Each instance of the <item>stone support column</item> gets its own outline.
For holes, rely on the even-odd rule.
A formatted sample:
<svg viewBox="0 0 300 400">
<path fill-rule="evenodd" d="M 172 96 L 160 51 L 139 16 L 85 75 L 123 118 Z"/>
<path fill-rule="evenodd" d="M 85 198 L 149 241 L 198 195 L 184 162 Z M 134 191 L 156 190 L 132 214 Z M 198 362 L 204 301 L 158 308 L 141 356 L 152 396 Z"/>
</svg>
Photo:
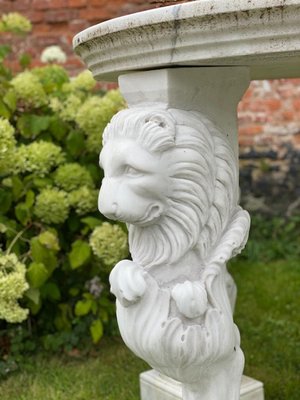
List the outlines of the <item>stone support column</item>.
<svg viewBox="0 0 300 400">
<path fill-rule="evenodd" d="M 114 81 L 119 77 L 120 88 L 130 107 L 114 117 L 104 132 L 104 144 L 100 159 L 105 175 L 99 198 L 100 209 L 107 217 L 127 222 L 132 260 L 123 260 L 115 266 L 110 276 L 112 291 L 117 296 L 117 313 L 121 333 L 128 346 L 156 370 L 142 379 L 142 400 L 175 400 L 181 386 L 184 400 L 237 400 L 244 361 L 239 344 L 239 333 L 232 317 L 236 291 L 234 283 L 226 268 L 227 261 L 243 249 L 249 230 L 249 215 L 238 206 L 238 163 L 236 119 L 236 106 L 251 79 L 271 79 L 299 77 L 300 49 L 300 0 L 200 0 L 134 14 L 95 25 L 76 35 L 73 42 L 76 53 L 84 60 L 96 79 Z M 263 389 L 244 380 L 241 396 L 244 400 L 263 400 Z M 157 391 L 146 393 L 143 389 L 155 379 Z"/>
<path fill-rule="evenodd" d="M 184 400 L 238 400 L 240 396 L 240 385 L 244 363 L 244 358 L 240 345 L 239 331 L 233 320 L 233 313 L 236 291 L 234 283 L 226 267 L 227 261 L 242 250 L 247 240 L 250 221 L 249 214 L 239 206 L 237 123 L 236 110 L 237 104 L 249 84 L 249 70 L 245 67 L 205 67 L 164 69 L 126 74 L 119 78 L 120 89 L 128 103 L 129 109 L 119 112 L 105 129 L 100 161 L 105 173 L 99 197 L 99 210 L 109 218 L 128 223 L 130 250 L 133 259 L 120 261 L 113 269 L 110 277 L 111 289 L 117 298 L 117 316 L 121 334 L 128 347 L 157 371 L 182 383 Z"/>
</svg>

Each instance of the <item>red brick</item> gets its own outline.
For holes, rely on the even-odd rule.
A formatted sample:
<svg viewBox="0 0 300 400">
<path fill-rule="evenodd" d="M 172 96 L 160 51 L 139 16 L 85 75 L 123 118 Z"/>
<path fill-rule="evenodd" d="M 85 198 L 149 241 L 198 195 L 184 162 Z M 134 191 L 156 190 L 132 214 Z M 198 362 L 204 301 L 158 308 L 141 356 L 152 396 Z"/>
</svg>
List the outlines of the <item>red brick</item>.
<svg viewBox="0 0 300 400">
<path fill-rule="evenodd" d="M 50 32 L 49 32 L 42 34 L 42 33 L 35 38 L 35 43 L 37 47 L 41 48 L 41 50 L 48 46 L 53 45 L 60 45 L 64 41 L 59 32 L 55 32 L 54 34 L 53 30 Z"/>
<path fill-rule="evenodd" d="M 283 86 L 278 88 L 278 92 L 280 95 L 282 99 L 289 99 L 294 96 L 294 94 L 295 92 L 293 87 L 287 87 Z"/>
<path fill-rule="evenodd" d="M 50 25 L 42 23 L 40 24 L 34 24 L 32 32 L 35 37 L 36 37 L 41 33 L 49 32 L 51 28 L 50 29 Z"/>
<path fill-rule="evenodd" d="M 106 0 L 89 0 L 89 5 L 95 7 L 100 7 L 102 8 L 107 6 L 108 1 Z M 118 2 L 118 0 L 113 1 L 116 2 Z"/>
<path fill-rule="evenodd" d="M 32 0 L 32 8 L 35 9 L 47 10 L 52 9 L 56 9 L 63 8 L 67 6 L 67 0 Z M 22 0 L 18 0 L 20 1 Z"/>
<path fill-rule="evenodd" d="M 262 99 L 258 99 L 255 97 L 253 97 L 249 102 L 247 108 L 249 111 L 256 112 L 260 112 L 264 111 L 266 107 L 265 106 L 265 101 Z"/>
<path fill-rule="evenodd" d="M 11 4 L 11 10 L 9 11 L 23 11 L 29 9 L 31 5 L 31 0 L 21 0 L 23 1 L 18 0 L 20 1 L 16 1 Z M 2 4 L 0 1 L 0 7 L 2 12 Z"/>
<path fill-rule="evenodd" d="M 282 114 L 283 120 L 288 121 L 293 121 L 295 118 L 295 113 L 292 111 L 286 110 L 282 112 Z"/>
<path fill-rule="evenodd" d="M 75 20 L 71 20 L 69 23 L 69 29 L 73 34 L 76 33 L 77 33 L 85 29 L 91 25 L 85 20 L 79 19 Z"/>
<path fill-rule="evenodd" d="M 14 11 L 14 7 L 12 6 L 11 2 L 7 1 L 2 1 L 1 4 L 1 14 L 4 13 L 6 13 Z"/>
<path fill-rule="evenodd" d="M 259 125 L 245 125 L 247 126 L 240 127 L 239 130 L 239 134 L 243 136 L 254 136 L 259 134 L 263 132 L 263 127 Z"/>
<path fill-rule="evenodd" d="M 243 98 L 238 104 L 238 112 L 243 111 L 247 111 L 249 110 L 249 106 L 250 102 L 248 99 Z"/>
<path fill-rule="evenodd" d="M 80 10 L 79 15 L 80 19 L 84 19 L 88 21 L 95 21 L 99 22 L 113 18 L 113 17 L 110 12 L 109 13 L 106 9 L 98 8 L 87 8 L 89 9 L 84 9 Z"/>
<path fill-rule="evenodd" d="M 249 114 L 247 114 L 242 113 L 238 114 L 238 122 L 239 126 L 240 126 L 253 122 L 253 117 L 254 115 L 252 114 L 247 113 Z"/>
<path fill-rule="evenodd" d="M 296 98 L 298 99 L 294 99 L 293 102 L 293 106 L 296 111 L 300 111 L 300 98 Z"/>
<path fill-rule="evenodd" d="M 35 23 L 39 23 L 43 21 L 44 19 L 44 12 L 40 10 L 38 11 L 30 10 L 23 13 L 31 22 L 35 24 Z"/>
<path fill-rule="evenodd" d="M 250 86 L 246 91 L 243 96 L 242 101 L 243 102 L 244 100 L 249 98 L 249 97 L 251 98 L 253 94 L 253 88 Z"/>
<path fill-rule="evenodd" d="M 239 145 L 242 147 L 253 146 L 254 144 L 254 139 L 252 137 L 244 136 L 239 136 L 238 141 L 239 139 Z"/>
<path fill-rule="evenodd" d="M 300 78 L 295 78 L 287 80 L 288 81 L 293 85 L 298 85 L 299 87 L 300 83 Z"/>
<path fill-rule="evenodd" d="M 255 123 L 264 124 L 268 122 L 268 113 L 264 112 L 257 112 L 252 114 L 253 116 L 253 122 Z"/>
<path fill-rule="evenodd" d="M 282 105 L 281 100 L 277 99 L 266 99 L 262 101 L 270 111 L 276 111 L 280 109 Z"/>
<path fill-rule="evenodd" d="M 68 0 L 68 7 L 75 8 L 81 8 L 86 6 L 87 4 L 87 0 Z M 90 2 L 89 3 L 90 5 Z"/>
<path fill-rule="evenodd" d="M 64 9 L 62 10 L 51 10 L 46 12 L 45 19 L 46 22 L 53 23 L 65 22 L 69 21 L 78 17 L 78 11 L 73 9 Z"/>
</svg>

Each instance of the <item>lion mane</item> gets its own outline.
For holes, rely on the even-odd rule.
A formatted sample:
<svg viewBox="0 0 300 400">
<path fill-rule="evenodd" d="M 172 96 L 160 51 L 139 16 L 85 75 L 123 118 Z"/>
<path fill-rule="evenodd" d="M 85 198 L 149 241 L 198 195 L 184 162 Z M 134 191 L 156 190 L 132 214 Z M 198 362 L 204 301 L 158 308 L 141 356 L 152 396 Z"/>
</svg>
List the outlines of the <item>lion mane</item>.
<svg viewBox="0 0 300 400">
<path fill-rule="evenodd" d="M 247 239 L 247 234 L 249 226 L 249 219 L 246 214 L 238 205 L 238 171 L 237 160 L 226 135 L 211 122 L 199 112 L 170 109 L 161 109 L 152 105 L 151 108 L 135 108 L 124 110 L 115 115 L 103 134 L 103 145 L 112 139 L 117 139 L 123 137 L 134 139 L 145 149 L 162 157 L 166 156 L 171 160 L 167 172 L 170 182 L 171 191 L 167 199 L 168 206 L 157 222 L 147 226 L 141 226 L 128 224 L 129 234 L 129 243 L 133 261 L 145 268 L 178 262 L 189 250 L 195 250 L 198 254 L 200 262 L 206 263 L 212 256 L 221 243 L 228 246 L 228 230 L 232 228 L 232 223 L 242 214 L 242 228 L 236 230 L 236 240 L 229 239 L 230 243 L 227 259 L 242 249 Z"/>
</svg>

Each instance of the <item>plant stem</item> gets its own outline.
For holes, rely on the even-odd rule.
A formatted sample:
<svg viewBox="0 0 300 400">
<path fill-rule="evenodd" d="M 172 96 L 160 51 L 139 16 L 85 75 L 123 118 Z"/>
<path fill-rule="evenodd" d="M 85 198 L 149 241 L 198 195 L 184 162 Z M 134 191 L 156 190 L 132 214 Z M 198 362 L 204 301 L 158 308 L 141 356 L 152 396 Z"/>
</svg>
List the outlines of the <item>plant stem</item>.
<svg viewBox="0 0 300 400">
<path fill-rule="evenodd" d="M 30 227 L 30 225 L 28 226 L 19 232 L 17 234 L 12 241 L 9 246 L 7 250 L 6 251 L 6 255 L 9 255 L 10 253 L 10 252 L 15 244 L 21 237 L 26 230 Z"/>
</svg>

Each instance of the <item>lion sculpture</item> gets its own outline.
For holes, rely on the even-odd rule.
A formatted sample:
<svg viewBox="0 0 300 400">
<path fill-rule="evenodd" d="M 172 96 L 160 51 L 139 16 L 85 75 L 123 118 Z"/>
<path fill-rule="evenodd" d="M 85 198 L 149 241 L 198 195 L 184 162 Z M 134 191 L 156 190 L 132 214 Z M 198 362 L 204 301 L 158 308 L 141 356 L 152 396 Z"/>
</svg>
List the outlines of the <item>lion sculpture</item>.
<svg viewBox="0 0 300 400">
<path fill-rule="evenodd" d="M 129 242 L 132 259 L 119 262 L 112 271 L 110 276 L 111 290 L 117 297 L 117 314 L 120 331 L 125 342 L 132 351 L 160 372 L 183 383 L 183 400 L 239 400 L 239 385 L 245 359 L 239 345 L 239 333 L 232 316 L 235 299 L 235 285 L 226 268 L 226 262 L 243 248 L 247 239 L 250 221 L 248 213 L 238 206 L 238 171 L 236 158 L 225 134 L 200 113 L 175 109 L 162 109 L 152 104 L 148 109 L 137 107 L 119 112 L 105 129 L 100 162 L 105 172 L 99 196 L 99 210 L 109 218 L 126 222 L 129 230 Z"/>
</svg>

